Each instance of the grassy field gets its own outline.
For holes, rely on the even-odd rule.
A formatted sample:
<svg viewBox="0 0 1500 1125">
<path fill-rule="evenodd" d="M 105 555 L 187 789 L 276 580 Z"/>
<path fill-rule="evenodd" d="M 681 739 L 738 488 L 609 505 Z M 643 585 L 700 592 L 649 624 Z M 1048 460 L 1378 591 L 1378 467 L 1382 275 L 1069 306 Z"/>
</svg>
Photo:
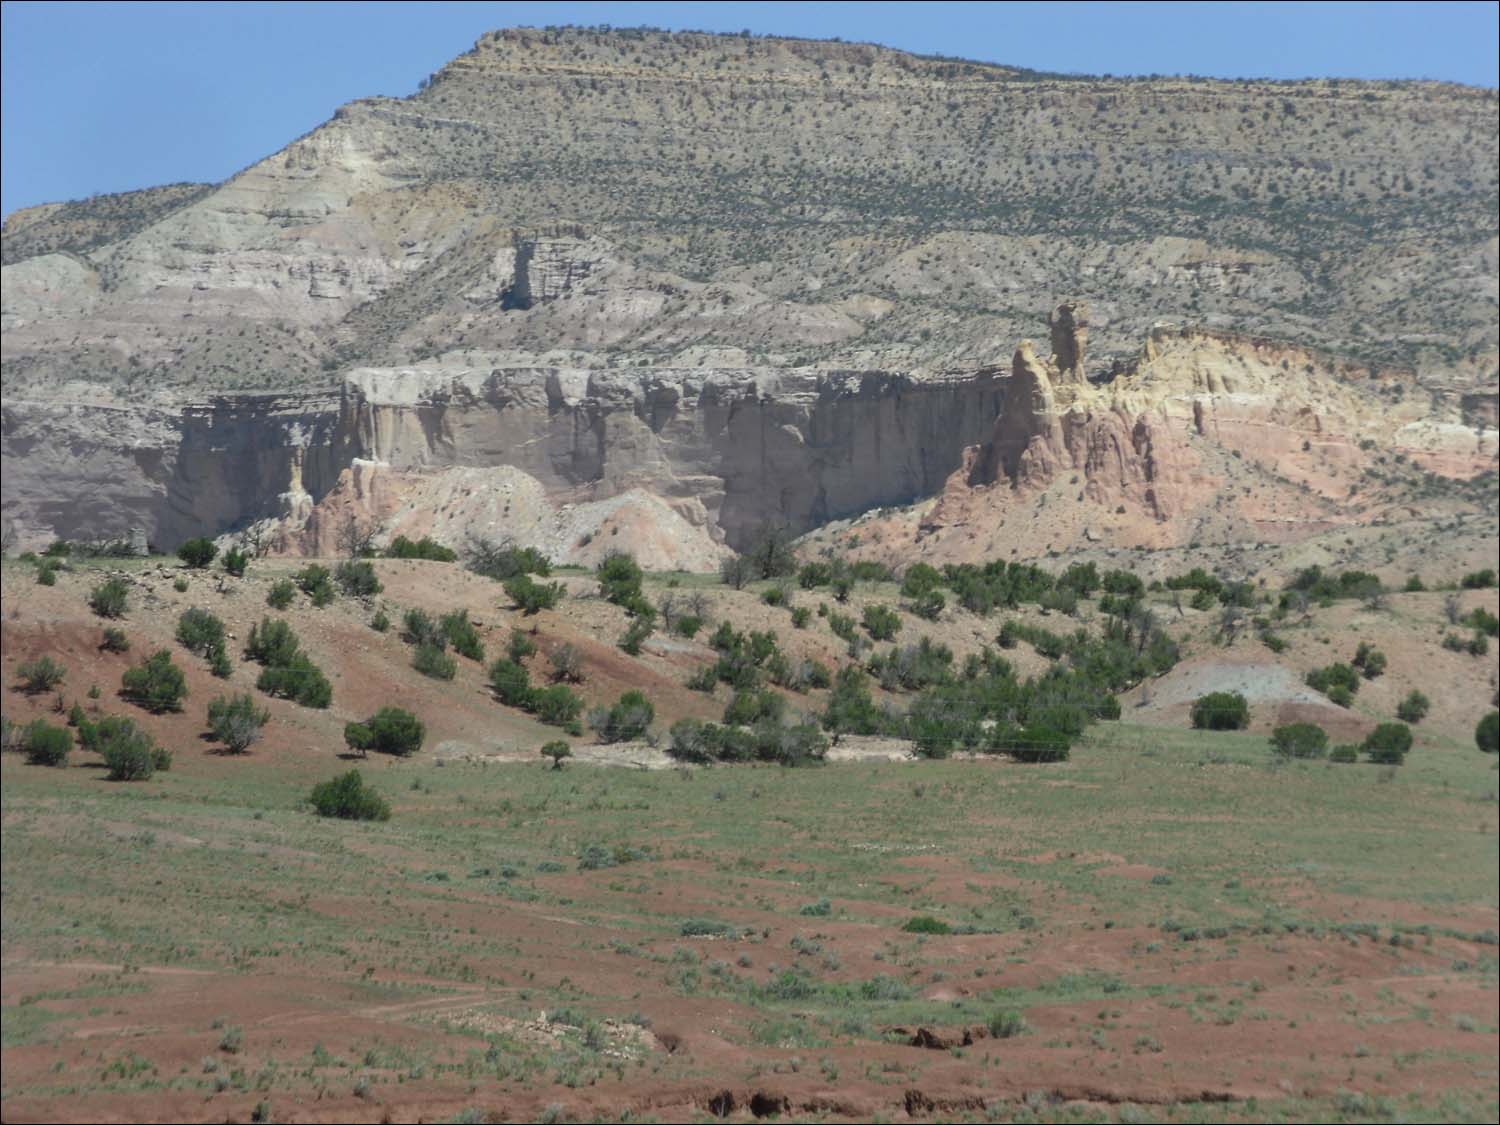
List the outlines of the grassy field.
<svg viewBox="0 0 1500 1125">
<path fill-rule="evenodd" d="M 1404 768 L 1275 763 L 1263 737 L 1102 724 L 1068 764 L 1026 767 L 981 760 L 847 765 L 795 771 L 745 767 L 660 772 L 414 761 L 360 765 L 395 809 L 380 825 L 317 821 L 302 802 L 331 763 L 197 772 L 189 761 L 141 786 L 111 784 L 87 764 L 57 771 L 4 760 L 4 1097 L 7 1121 L 106 1112 L 128 1118 L 440 1118 L 673 1119 L 762 1112 L 802 1118 L 943 1116 L 981 1120 L 1494 1118 L 1497 1111 L 1497 829 L 1495 761 L 1462 746 L 1415 751 Z M 944 922 L 952 934 L 906 932 L 919 915 Z M 934 1046 L 910 1045 L 920 1027 Z"/>
</svg>

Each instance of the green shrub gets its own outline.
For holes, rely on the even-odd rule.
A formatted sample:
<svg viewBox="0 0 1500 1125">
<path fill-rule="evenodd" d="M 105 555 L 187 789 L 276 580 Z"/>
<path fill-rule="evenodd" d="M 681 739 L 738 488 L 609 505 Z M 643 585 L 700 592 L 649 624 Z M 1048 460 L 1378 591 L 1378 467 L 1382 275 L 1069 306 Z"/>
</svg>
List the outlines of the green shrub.
<svg viewBox="0 0 1500 1125">
<path fill-rule="evenodd" d="M 1306 673 L 1305 681 L 1309 686 L 1333 698 L 1332 691 L 1336 688 L 1344 688 L 1350 697 L 1358 692 L 1360 684 L 1360 676 L 1351 666 L 1341 663 L 1335 663 Z"/>
<path fill-rule="evenodd" d="M 1409 724 L 1417 723 L 1426 717 L 1430 709 L 1430 700 L 1426 695 L 1417 689 L 1413 689 L 1398 705 L 1396 711 L 1397 717 L 1402 721 Z"/>
<path fill-rule="evenodd" d="M 830 564 L 818 562 L 810 562 L 802 566 L 798 572 L 798 583 L 804 589 L 811 589 L 827 585 L 832 581 L 833 569 Z"/>
<path fill-rule="evenodd" d="M 389 616 L 384 609 L 379 609 L 369 622 L 372 629 L 380 633 L 384 633 L 389 630 L 391 623 Z"/>
<path fill-rule="evenodd" d="M 576 722 L 583 708 L 583 699 L 563 684 L 555 684 L 532 692 L 530 700 L 530 709 L 541 723 L 567 728 L 573 733 L 582 733 Z"/>
<path fill-rule="evenodd" d="M 105 627 L 99 648 L 103 651 L 114 653 L 124 653 L 129 651 L 130 643 L 124 630 L 117 627 Z"/>
<path fill-rule="evenodd" d="M 636 689 L 623 693 L 611 708 L 597 708 L 589 715 L 589 724 L 603 743 L 615 743 L 640 739 L 646 734 L 655 718 L 654 706 L 644 694 Z"/>
<path fill-rule="evenodd" d="M 217 555 L 218 550 L 213 541 L 207 538 L 201 537 L 187 540 L 178 548 L 177 555 L 188 567 L 195 569 L 207 568 Z"/>
<path fill-rule="evenodd" d="M 310 795 L 310 802 L 317 816 L 357 820 L 388 820 L 390 815 L 390 807 L 387 801 L 376 792 L 365 786 L 358 771 L 352 770 L 346 774 L 315 786 Z"/>
<path fill-rule="evenodd" d="M 643 578 L 643 572 L 631 555 L 618 551 L 606 557 L 596 569 L 596 577 L 599 582 L 602 594 L 607 600 L 616 604 L 624 605 L 640 598 Z"/>
<path fill-rule="evenodd" d="M 1219 730 L 1245 730 L 1249 724 L 1249 707 L 1243 695 L 1231 692 L 1214 692 L 1200 697 L 1191 707 L 1191 721 L 1194 729 Z"/>
<path fill-rule="evenodd" d="M 538 646 L 529 634 L 519 628 L 512 628 L 509 635 L 507 647 L 507 656 L 513 662 L 518 664 L 538 651 Z"/>
<path fill-rule="evenodd" d="M 987 1022 L 987 1027 L 991 1038 L 1004 1039 L 1011 1038 L 1024 1034 L 1029 1030 L 1028 1026 L 1020 1013 L 1012 1011 L 1001 1011 L 992 1015 Z"/>
<path fill-rule="evenodd" d="M 877 641 L 888 641 L 893 639 L 901 627 L 901 621 L 898 613 L 886 606 L 873 604 L 866 607 L 863 614 L 863 625 L 873 639 Z"/>
<path fill-rule="evenodd" d="M 252 626 L 244 652 L 244 658 L 268 666 L 288 664 L 299 652 L 299 642 L 287 622 L 281 619 L 262 618 L 261 623 Z"/>
<path fill-rule="evenodd" d="M 458 663 L 441 648 L 432 644 L 423 644 L 416 648 L 412 661 L 412 667 L 421 674 L 430 678 L 441 680 L 451 680 L 455 677 Z"/>
<path fill-rule="evenodd" d="M 940 935 L 947 935 L 953 932 L 952 927 L 947 923 L 931 916 L 924 915 L 911 917 L 902 927 L 902 932 L 917 934 Z"/>
<path fill-rule="evenodd" d="M 249 556 L 236 547 L 229 550 L 225 553 L 221 561 L 224 571 L 234 577 L 243 577 L 248 567 Z"/>
<path fill-rule="evenodd" d="M 257 679 L 257 689 L 274 697 L 286 698 L 306 707 L 325 710 L 331 702 L 332 692 L 331 685 L 320 669 L 304 653 L 298 652 L 285 662 L 266 666 Z"/>
<path fill-rule="evenodd" d="M 37 719 L 26 728 L 24 736 L 27 761 L 31 764 L 58 767 L 65 766 L 74 741 L 73 733 L 65 727 L 54 726 L 41 719 Z"/>
<path fill-rule="evenodd" d="M 57 565 L 44 565 L 39 566 L 37 573 L 37 584 L 50 587 L 56 585 L 56 581 Z"/>
<path fill-rule="evenodd" d="M 1346 744 L 1333 747 L 1329 752 L 1329 762 L 1341 764 L 1352 764 L 1358 761 L 1358 747 Z"/>
<path fill-rule="evenodd" d="M 38 694 L 55 689 L 66 677 L 66 667 L 56 662 L 48 655 L 20 663 L 17 667 L 16 672 L 20 680 L 20 689 L 27 694 Z"/>
<path fill-rule="evenodd" d="M 1360 670 L 1365 679 L 1373 680 L 1383 674 L 1387 665 L 1387 657 L 1379 650 L 1374 648 L 1366 642 L 1361 642 L 1351 663 Z"/>
<path fill-rule="evenodd" d="M 1497 585 L 1496 572 L 1492 567 L 1464 575 L 1461 581 L 1462 588 L 1471 589 L 1489 588 Z"/>
<path fill-rule="evenodd" d="M 176 638 L 188 651 L 197 655 L 208 656 L 224 649 L 225 629 L 222 620 L 210 612 L 199 608 L 191 608 L 181 613 L 176 629 Z"/>
<path fill-rule="evenodd" d="M 488 676 L 491 687 L 500 702 L 508 706 L 525 708 L 529 705 L 532 691 L 529 680 L 529 674 L 526 668 L 517 662 L 506 659 L 497 659 L 489 667 Z"/>
<path fill-rule="evenodd" d="M 371 598 L 382 592 L 383 584 L 379 581 L 372 563 L 367 560 L 350 560 L 340 563 L 336 569 L 334 577 L 341 591 L 347 596 L 363 598 Z"/>
<path fill-rule="evenodd" d="M 504 590 L 518 608 L 527 616 L 533 615 L 544 609 L 553 609 L 560 601 L 564 592 L 564 585 L 559 582 L 540 584 L 526 574 L 520 574 L 504 582 Z"/>
<path fill-rule="evenodd" d="M 187 592 L 189 588 L 189 582 L 187 578 L 180 575 L 173 580 L 173 587 L 176 592 L 181 593 Z"/>
<path fill-rule="evenodd" d="M 308 596 L 315 607 L 321 608 L 331 604 L 336 595 L 330 571 L 325 567 L 318 564 L 310 564 L 293 576 L 296 585 Z"/>
<path fill-rule="evenodd" d="M 1500 711 L 1492 710 L 1482 718 L 1476 726 L 1474 738 L 1477 747 L 1481 752 L 1494 754 L 1500 751 Z"/>
<path fill-rule="evenodd" d="M 473 623 L 469 620 L 467 610 L 459 610 L 445 615 L 440 620 L 439 625 L 449 644 L 461 655 L 476 661 L 484 661 L 484 648 L 478 632 Z"/>
<path fill-rule="evenodd" d="M 92 589 L 88 603 L 97 615 L 107 618 L 120 618 L 128 611 L 128 588 L 123 580 L 118 578 L 112 578 Z"/>
<path fill-rule="evenodd" d="M 637 657 L 640 653 L 644 642 L 654 630 L 652 622 L 644 616 L 637 616 L 630 623 L 618 642 L 618 646 L 629 655 Z"/>
<path fill-rule="evenodd" d="M 518 575 L 528 573 L 546 577 L 550 574 L 550 566 L 546 557 L 533 548 L 518 548 L 508 541 L 500 543 L 485 538 L 470 538 L 464 549 L 465 564 L 469 570 L 496 580 L 505 581 Z"/>
<path fill-rule="evenodd" d="M 228 698 L 218 697 L 210 702 L 207 711 L 207 725 L 214 736 L 230 754 L 243 753 L 260 738 L 262 729 L 270 718 L 269 712 L 256 706 L 254 699 L 248 694 L 238 694 Z"/>
<path fill-rule="evenodd" d="M 1384 723 L 1377 726 L 1365 739 L 1362 747 L 1373 762 L 1381 764 L 1400 765 L 1411 748 L 1413 739 L 1410 729 L 1403 723 Z"/>
<path fill-rule="evenodd" d="M 541 756 L 552 759 L 554 771 L 562 769 L 564 759 L 571 756 L 571 748 L 567 742 L 559 739 L 547 742 L 540 749 Z"/>
<path fill-rule="evenodd" d="M 794 628 L 801 629 L 806 628 L 810 621 L 811 617 L 811 610 L 805 606 L 797 606 L 792 609 L 791 614 L 791 618 Z M 690 636 L 692 634 L 684 634 Z"/>
<path fill-rule="evenodd" d="M 413 714 L 400 708 L 384 707 L 370 718 L 360 723 L 347 723 L 344 730 L 344 738 L 349 747 L 366 755 L 370 750 L 404 757 L 418 752 L 425 738 L 425 727 Z"/>
<path fill-rule="evenodd" d="M 122 677 L 122 696 L 153 714 L 182 711 L 182 701 L 188 693 L 183 671 L 172 662 L 170 652 L 164 649 L 156 652 L 140 665 L 126 670 Z"/>
<path fill-rule="evenodd" d="M 552 667 L 552 679 L 556 681 L 564 681 L 572 683 L 581 683 L 584 678 L 582 656 L 572 644 L 564 643 L 553 650 L 548 659 Z"/>
<path fill-rule="evenodd" d="M 1306 759 L 1323 757 L 1329 741 L 1326 731 L 1316 724 L 1300 722 L 1276 727 L 1271 734 L 1272 746 L 1276 753 L 1284 757 Z"/>
<path fill-rule="evenodd" d="M 123 781 L 148 780 L 156 771 L 170 768 L 171 754 L 155 744 L 154 740 L 131 720 L 119 717 L 106 717 L 96 724 L 91 734 L 92 747 L 101 755 L 107 768 L 107 776 L 112 780 Z"/>
<path fill-rule="evenodd" d="M 296 588 L 290 580 L 282 579 L 273 583 L 267 594 L 267 605 L 278 610 L 283 610 L 290 606 L 294 598 Z"/>
<path fill-rule="evenodd" d="M 457 551 L 442 545 L 426 536 L 415 542 L 404 536 L 397 536 L 384 551 L 384 555 L 389 558 L 412 559 L 446 562 L 457 561 Z"/>
</svg>

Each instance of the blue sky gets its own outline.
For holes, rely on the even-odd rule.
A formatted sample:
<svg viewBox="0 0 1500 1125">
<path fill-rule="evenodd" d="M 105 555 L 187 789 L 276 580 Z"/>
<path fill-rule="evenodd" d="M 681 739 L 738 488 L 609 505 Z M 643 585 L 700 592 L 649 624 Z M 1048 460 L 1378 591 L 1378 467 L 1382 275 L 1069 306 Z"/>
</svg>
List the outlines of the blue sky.
<svg viewBox="0 0 1500 1125">
<path fill-rule="evenodd" d="M 361 96 L 411 94 L 420 79 L 470 47 L 482 32 L 504 26 L 558 24 L 644 25 L 865 40 L 905 49 L 1060 71 L 1102 74 L 1192 73 L 1220 77 L 1432 78 L 1496 87 L 1500 13 L 1497 3 L 756 3 L 297 3 L 37 3 L 3 2 L 0 47 L 0 210 L 184 180 L 219 181 L 326 120 L 338 105 Z"/>
</svg>

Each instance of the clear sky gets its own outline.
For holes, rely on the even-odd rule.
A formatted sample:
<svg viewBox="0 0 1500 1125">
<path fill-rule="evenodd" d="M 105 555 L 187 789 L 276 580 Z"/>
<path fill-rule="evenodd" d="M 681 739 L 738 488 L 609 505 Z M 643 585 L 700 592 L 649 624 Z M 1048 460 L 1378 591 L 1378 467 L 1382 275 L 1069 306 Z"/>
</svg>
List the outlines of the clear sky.
<svg viewBox="0 0 1500 1125">
<path fill-rule="evenodd" d="M 1191 73 L 1219 77 L 1433 78 L 1494 88 L 1500 80 L 1500 6 L 1495 3 L 781 3 L 40 3 L 8 0 L 0 29 L 0 210 L 178 181 L 220 181 L 328 119 L 337 105 L 362 96 L 411 94 L 422 78 L 468 48 L 486 30 L 517 25 L 599 24 L 768 33 L 877 42 L 891 47 L 1066 72 L 1101 74 Z"/>
</svg>

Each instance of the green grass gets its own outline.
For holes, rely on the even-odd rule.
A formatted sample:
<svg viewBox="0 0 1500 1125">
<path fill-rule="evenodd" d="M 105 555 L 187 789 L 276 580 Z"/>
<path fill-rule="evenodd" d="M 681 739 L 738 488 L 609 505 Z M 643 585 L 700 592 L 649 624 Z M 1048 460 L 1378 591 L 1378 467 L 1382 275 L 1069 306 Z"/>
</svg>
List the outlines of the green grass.
<svg viewBox="0 0 1500 1125">
<path fill-rule="evenodd" d="M 517 1022 L 563 1007 L 615 1020 L 667 996 L 722 1011 L 725 1035 L 754 1053 L 817 1049 L 856 1051 L 894 1026 L 981 1026 L 1002 1010 L 1025 1015 L 1031 1047 L 1089 1043 L 1088 1030 L 1059 1032 L 1062 1013 L 1115 1004 L 1128 1011 L 1122 1030 L 1092 1040 L 1102 1050 L 1150 1038 L 1160 1004 L 1214 1027 L 1249 1021 L 1262 1003 L 1248 986 L 1219 986 L 1212 1002 L 1172 979 L 1175 965 L 1216 963 L 1287 941 L 1375 943 L 1390 975 L 1438 973 L 1419 953 L 1430 940 L 1472 940 L 1470 917 L 1498 905 L 1492 762 L 1463 750 L 1417 750 L 1402 770 L 1277 762 L 1263 737 L 1100 724 L 1069 763 L 1024 767 L 988 762 L 871 763 L 811 770 L 741 767 L 667 772 L 399 762 L 366 773 L 394 808 L 389 823 L 319 821 L 305 809 L 306 769 L 175 770 L 139 787 L 103 785 L 91 769 L 33 770 L 6 756 L 3 801 L 6 958 L 177 966 L 261 975 L 307 974 L 342 983 L 351 1006 L 482 995 L 487 1009 Z M 492 1051 L 495 1036 L 417 1064 L 427 1081 L 461 1072 L 576 1090 L 612 1079 L 609 1058 L 568 1034 L 556 1047 Z M 128 1007 L 120 976 L 102 976 L 72 991 L 52 989 L 5 1010 L 6 1045 L 60 1043 L 81 1016 L 87 988 Z M 1087 944 L 1110 929 L 1129 932 L 1131 953 L 1106 966 L 1057 967 L 1047 958 L 1056 941 Z M 1448 972 L 1493 993 L 1496 947 L 1478 942 Z M 439 1011 L 418 1022 L 459 1047 L 481 1033 Z M 625 866 L 580 871 L 578 857 L 593 845 L 642 856 Z M 903 933 L 903 924 L 921 914 L 943 919 L 954 934 Z M 680 1057 L 653 1059 L 663 1081 L 686 1079 L 693 1067 Z M 1121 877 L 1120 862 L 1169 873 L 1166 881 Z M 1475 1057 L 1491 1044 L 1490 1019 L 1478 1016 Z M 961 998 L 926 995 L 945 981 L 965 983 Z M 829 914 L 803 915 L 804 904 L 827 898 Z M 271 1088 L 305 1089 L 288 1069 Z M 123 1091 L 144 1081 L 111 1076 Z M 1470 1093 L 1492 1097 L 1489 1079 Z"/>
</svg>

